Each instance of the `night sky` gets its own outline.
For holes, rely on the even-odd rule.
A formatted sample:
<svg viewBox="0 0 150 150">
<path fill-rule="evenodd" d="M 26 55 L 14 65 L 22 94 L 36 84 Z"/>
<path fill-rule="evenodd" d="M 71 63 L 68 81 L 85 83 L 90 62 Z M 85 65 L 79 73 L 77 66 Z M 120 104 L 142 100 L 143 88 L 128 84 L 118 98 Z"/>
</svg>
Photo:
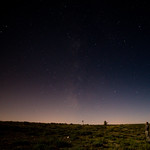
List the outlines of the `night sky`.
<svg viewBox="0 0 150 150">
<path fill-rule="evenodd" d="M 5 121 L 23 121 L 40 122 L 73 123 L 81 123 L 84 119 L 84 123 L 93 124 L 101 124 L 106 120 L 110 123 L 144 123 L 150 120 L 150 14 L 150 7 L 147 1 L 143 0 L 139 1 L 121 2 L 108 1 L 106 0 L 86 2 L 78 2 L 74 0 L 65 0 L 53 2 L 47 0 L 25 1 L 15 0 L 11 2 L 9 1 L 0 4 L 0 120 Z"/>
</svg>

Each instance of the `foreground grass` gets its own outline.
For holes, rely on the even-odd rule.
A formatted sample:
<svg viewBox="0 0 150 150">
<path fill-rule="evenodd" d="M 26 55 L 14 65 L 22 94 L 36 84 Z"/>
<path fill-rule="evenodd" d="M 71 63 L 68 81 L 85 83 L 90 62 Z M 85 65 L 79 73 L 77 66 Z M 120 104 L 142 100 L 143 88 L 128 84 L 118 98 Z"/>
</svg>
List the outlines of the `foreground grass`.
<svg viewBox="0 0 150 150">
<path fill-rule="evenodd" d="M 150 149 L 150 144 L 145 141 L 144 124 L 118 125 L 110 125 L 106 126 L 100 125 L 90 125 L 56 124 L 52 123 L 52 124 L 37 123 L 19 122 L 0 122 L 0 150 L 23 150 L 27 149 L 38 150 L 66 150 L 64 149 L 71 150 L 101 150 L 108 149 L 113 150 L 111 149 L 118 150 L 146 150 Z"/>
</svg>

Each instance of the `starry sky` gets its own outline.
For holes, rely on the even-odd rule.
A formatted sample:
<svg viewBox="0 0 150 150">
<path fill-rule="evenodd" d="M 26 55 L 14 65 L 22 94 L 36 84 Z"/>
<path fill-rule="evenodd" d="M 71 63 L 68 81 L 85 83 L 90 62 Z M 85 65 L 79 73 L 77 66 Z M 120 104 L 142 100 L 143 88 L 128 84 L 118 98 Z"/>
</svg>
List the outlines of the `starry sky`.
<svg viewBox="0 0 150 150">
<path fill-rule="evenodd" d="M 19 121 L 69 123 L 81 123 L 84 119 L 84 123 L 93 124 L 101 124 L 106 120 L 110 123 L 114 124 L 119 123 L 144 123 L 150 120 L 150 14 L 150 7 L 147 0 L 124 2 L 115 2 L 105 0 L 89 2 L 85 1 L 65 0 L 53 2 L 47 0 L 25 1 L 14 0 L 13 2 L 7 1 L 0 4 L 0 85 L 0 120 L 7 121 Z"/>
</svg>

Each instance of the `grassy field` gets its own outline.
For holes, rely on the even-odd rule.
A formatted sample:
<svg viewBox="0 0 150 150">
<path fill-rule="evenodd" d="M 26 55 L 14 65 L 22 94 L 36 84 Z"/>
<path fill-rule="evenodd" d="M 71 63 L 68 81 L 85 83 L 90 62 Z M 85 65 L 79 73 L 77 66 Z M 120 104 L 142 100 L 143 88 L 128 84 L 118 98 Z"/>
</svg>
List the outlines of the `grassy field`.
<svg viewBox="0 0 150 150">
<path fill-rule="evenodd" d="M 145 137 L 144 130 L 145 124 L 117 125 L 110 125 L 106 126 L 100 125 L 86 125 L 64 124 L 55 124 L 53 123 L 49 124 L 39 123 L 17 122 L 0 122 L 0 150 L 22 150 L 26 149 L 33 150 L 86 150 L 103 150 L 107 149 L 114 150 L 150 150 L 150 144 L 145 141 Z"/>
</svg>

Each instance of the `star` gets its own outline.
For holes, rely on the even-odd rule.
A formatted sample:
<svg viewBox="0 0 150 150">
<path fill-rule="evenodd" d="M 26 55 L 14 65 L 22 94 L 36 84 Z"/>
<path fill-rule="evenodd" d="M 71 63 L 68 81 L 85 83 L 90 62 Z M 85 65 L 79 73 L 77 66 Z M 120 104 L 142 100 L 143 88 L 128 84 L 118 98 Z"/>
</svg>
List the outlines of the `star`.
<svg viewBox="0 0 150 150">
<path fill-rule="evenodd" d="M 141 24 L 140 26 L 139 24 L 138 28 L 141 32 L 142 29 Z"/>
<path fill-rule="evenodd" d="M 118 93 L 116 92 L 118 91 L 114 90 L 114 94 Z"/>
</svg>

